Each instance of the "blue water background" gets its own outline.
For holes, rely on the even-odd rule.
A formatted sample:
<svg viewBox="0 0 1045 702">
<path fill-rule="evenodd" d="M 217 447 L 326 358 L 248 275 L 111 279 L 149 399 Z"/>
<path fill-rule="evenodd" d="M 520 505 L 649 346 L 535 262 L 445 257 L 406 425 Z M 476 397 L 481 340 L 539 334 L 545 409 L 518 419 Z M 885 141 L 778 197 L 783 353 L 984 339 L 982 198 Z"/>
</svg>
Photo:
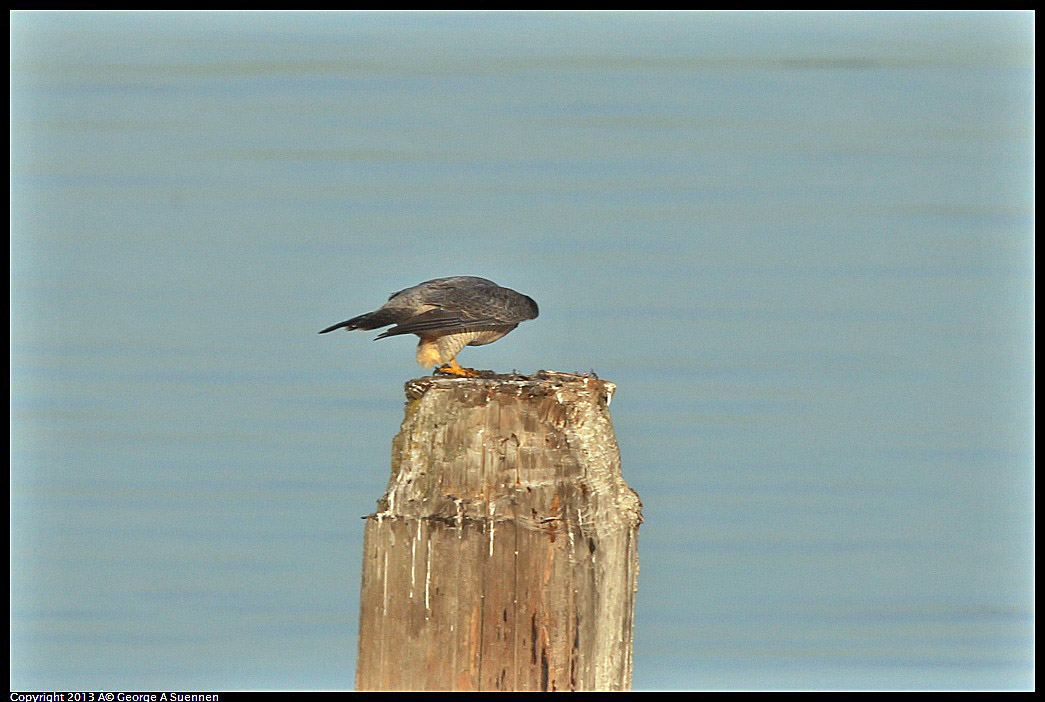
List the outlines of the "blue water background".
<svg viewBox="0 0 1045 702">
<path fill-rule="evenodd" d="M 336 689 L 353 687 L 363 522 L 387 483 L 391 440 L 403 416 L 402 382 L 420 374 L 407 337 L 371 342 L 373 332 L 317 336 L 319 328 L 377 307 L 392 291 L 442 275 L 478 274 L 535 297 L 542 314 L 495 345 L 463 351 L 463 364 L 500 370 L 595 372 L 619 386 L 612 408 L 626 478 L 644 500 L 633 670 L 635 689 L 1028 689 L 1033 687 L 1033 15 L 1026 13 L 17 13 L 11 17 L 11 689 Z"/>
</svg>

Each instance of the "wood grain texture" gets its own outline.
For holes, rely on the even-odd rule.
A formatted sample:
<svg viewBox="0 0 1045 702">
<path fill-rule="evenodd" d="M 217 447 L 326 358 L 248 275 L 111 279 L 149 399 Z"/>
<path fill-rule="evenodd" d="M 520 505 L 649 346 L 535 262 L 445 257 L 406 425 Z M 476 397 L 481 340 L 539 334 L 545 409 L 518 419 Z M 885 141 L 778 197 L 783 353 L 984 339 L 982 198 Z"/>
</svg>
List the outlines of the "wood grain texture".
<svg viewBox="0 0 1045 702">
<path fill-rule="evenodd" d="M 407 406 L 401 430 L 393 442 L 392 474 L 386 493 L 366 522 L 356 687 L 361 690 L 627 690 L 631 684 L 633 611 L 638 569 L 636 542 L 641 515 L 640 499 L 621 478 L 619 453 L 608 410 L 615 386 L 597 378 L 541 371 L 532 377 L 420 378 L 406 383 Z"/>
</svg>

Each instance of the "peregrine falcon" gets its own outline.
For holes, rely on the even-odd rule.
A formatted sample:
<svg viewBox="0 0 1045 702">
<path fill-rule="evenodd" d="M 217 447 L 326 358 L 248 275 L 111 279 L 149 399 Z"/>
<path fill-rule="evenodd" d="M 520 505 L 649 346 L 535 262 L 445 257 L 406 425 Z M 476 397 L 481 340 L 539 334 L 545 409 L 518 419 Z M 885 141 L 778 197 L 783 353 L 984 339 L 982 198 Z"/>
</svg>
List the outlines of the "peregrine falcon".
<svg viewBox="0 0 1045 702">
<path fill-rule="evenodd" d="M 340 328 L 372 330 L 394 324 L 392 328 L 377 336 L 375 340 L 397 335 L 413 333 L 420 338 L 415 359 L 423 367 L 441 366 L 435 372 L 464 376 L 476 376 L 475 371 L 461 367 L 454 358 L 466 346 L 480 346 L 499 340 L 522 322 L 539 317 L 537 303 L 527 296 L 483 278 L 471 276 L 455 276 L 430 280 L 392 294 L 384 305 L 376 310 L 336 324 L 318 333 L 326 333 Z"/>
</svg>

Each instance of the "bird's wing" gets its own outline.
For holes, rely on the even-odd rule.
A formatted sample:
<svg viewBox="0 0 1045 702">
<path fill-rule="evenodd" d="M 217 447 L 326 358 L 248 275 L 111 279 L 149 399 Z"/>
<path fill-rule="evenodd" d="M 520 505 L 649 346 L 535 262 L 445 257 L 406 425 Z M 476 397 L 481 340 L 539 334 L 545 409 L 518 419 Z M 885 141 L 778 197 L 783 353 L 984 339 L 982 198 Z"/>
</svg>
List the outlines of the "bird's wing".
<svg viewBox="0 0 1045 702">
<path fill-rule="evenodd" d="M 436 308 L 402 321 L 378 336 L 375 340 L 401 334 L 428 334 L 439 335 L 488 330 L 503 330 L 506 326 L 513 327 L 517 324 L 492 317 L 472 316 L 467 316 L 458 311 Z"/>
<path fill-rule="evenodd" d="M 455 313 L 468 320 L 496 321 L 505 324 L 517 324 L 535 316 L 531 307 L 532 301 L 515 291 L 501 287 L 484 279 L 471 279 L 463 283 L 456 281 L 452 284 L 435 286 L 425 292 L 424 301 L 441 309 Z"/>
</svg>

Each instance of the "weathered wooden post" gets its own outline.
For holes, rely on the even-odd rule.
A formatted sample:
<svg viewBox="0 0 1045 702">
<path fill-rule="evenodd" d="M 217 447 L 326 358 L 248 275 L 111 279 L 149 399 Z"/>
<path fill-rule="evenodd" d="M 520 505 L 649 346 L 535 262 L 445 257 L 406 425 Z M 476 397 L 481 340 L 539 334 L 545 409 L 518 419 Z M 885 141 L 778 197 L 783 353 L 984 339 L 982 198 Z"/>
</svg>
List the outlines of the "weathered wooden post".
<svg viewBox="0 0 1045 702">
<path fill-rule="evenodd" d="M 392 476 L 377 511 L 366 519 L 356 687 L 360 690 L 627 690 L 631 685 L 633 609 L 638 569 L 636 543 L 642 504 L 620 475 L 620 458 L 608 410 L 615 385 L 590 377 L 541 371 L 530 377 L 504 375 L 480 378 L 423 377 L 406 383 L 407 404 L 401 430 L 393 443 Z"/>
</svg>

